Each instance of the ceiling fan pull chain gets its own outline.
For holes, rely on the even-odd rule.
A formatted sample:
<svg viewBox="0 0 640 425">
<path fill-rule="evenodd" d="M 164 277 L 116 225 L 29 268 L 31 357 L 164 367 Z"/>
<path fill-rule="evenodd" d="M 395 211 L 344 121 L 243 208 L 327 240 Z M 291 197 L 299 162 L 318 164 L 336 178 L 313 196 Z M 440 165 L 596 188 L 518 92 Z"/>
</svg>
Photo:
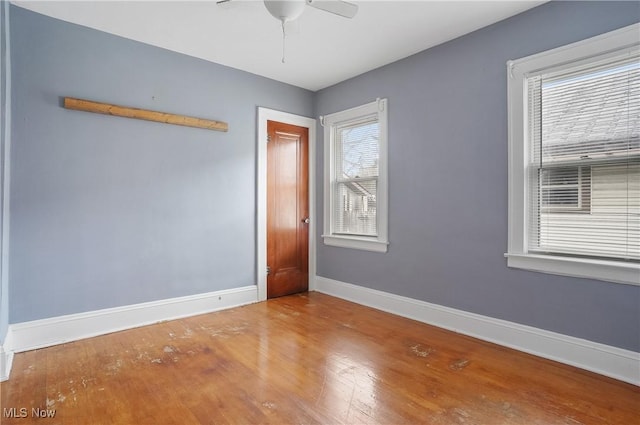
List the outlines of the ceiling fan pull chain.
<svg viewBox="0 0 640 425">
<path fill-rule="evenodd" d="M 285 21 L 284 19 L 280 22 L 282 22 L 282 61 L 281 61 L 284 65 L 285 61 L 285 43 L 286 39 L 285 26 Z"/>
</svg>

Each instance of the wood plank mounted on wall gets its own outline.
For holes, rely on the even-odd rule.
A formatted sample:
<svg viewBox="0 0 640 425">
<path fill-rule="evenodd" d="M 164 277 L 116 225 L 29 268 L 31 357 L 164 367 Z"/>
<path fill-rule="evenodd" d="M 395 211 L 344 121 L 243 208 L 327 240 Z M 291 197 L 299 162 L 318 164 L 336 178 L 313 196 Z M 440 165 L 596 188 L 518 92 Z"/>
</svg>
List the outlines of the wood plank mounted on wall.
<svg viewBox="0 0 640 425">
<path fill-rule="evenodd" d="M 143 109 L 127 107 L 104 103 L 68 97 L 64 97 L 64 107 L 68 109 L 97 113 L 116 116 L 145 120 L 164 123 L 178 125 L 228 132 L 228 124 L 224 122 L 161 112 Z"/>
</svg>

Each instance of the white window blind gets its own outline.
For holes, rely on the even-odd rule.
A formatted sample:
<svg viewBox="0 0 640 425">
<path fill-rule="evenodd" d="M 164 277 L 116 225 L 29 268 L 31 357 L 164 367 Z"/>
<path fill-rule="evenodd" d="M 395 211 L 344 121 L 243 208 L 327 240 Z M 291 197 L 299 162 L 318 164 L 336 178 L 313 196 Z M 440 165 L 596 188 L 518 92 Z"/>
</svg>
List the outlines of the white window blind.
<svg viewBox="0 0 640 425">
<path fill-rule="evenodd" d="M 373 115 L 357 121 L 341 125 L 336 127 L 335 172 L 336 172 L 333 208 L 335 234 L 344 234 L 368 236 L 377 236 L 377 185 L 379 170 L 379 125 L 377 115 Z"/>
<path fill-rule="evenodd" d="M 547 72 L 531 75 L 527 78 L 528 131 L 531 151 L 527 177 L 529 193 L 528 252 L 634 261 L 640 260 L 640 60 L 637 56 L 623 58 L 609 58 L 557 72 Z"/>
</svg>

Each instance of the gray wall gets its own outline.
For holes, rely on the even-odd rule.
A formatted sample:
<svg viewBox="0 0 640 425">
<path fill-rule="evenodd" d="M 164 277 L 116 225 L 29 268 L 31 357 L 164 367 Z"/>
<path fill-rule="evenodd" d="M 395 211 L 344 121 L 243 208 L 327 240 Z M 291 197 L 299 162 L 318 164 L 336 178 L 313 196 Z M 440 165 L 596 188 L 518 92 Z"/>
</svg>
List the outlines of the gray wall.
<svg viewBox="0 0 640 425">
<path fill-rule="evenodd" d="M 10 132 L 10 62 L 10 54 L 8 17 L 9 3 L 4 0 L 0 0 L 0 212 L 5 206 L 5 152 L 10 143 L 9 130 Z M 2 221 L 3 214 L 0 214 L 0 346 L 4 343 L 8 327 L 8 281 L 6 273 L 8 268 L 5 263 L 6 253 L 2 242 L 6 236 L 3 219 Z"/>
<path fill-rule="evenodd" d="M 312 114 L 313 93 L 257 76 L 54 19 L 12 6 L 11 17 L 13 112 L 10 263 L 10 323 L 18 322 L 255 284 L 255 211 L 256 127 L 257 105 L 304 115 Z M 227 133 L 66 110 L 60 106 L 64 96 L 228 121 L 230 129 Z"/>
<path fill-rule="evenodd" d="M 640 288 L 591 280 L 556 276 L 507 268 L 503 255 L 507 248 L 507 92 L 506 61 L 560 46 L 638 22 L 640 18 L 638 2 L 552 2 L 421 53 L 318 92 L 316 96 L 316 115 L 328 114 L 383 97 L 389 98 L 390 244 L 389 253 L 379 254 L 319 245 L 317 252 L 317 275 L 484 315 L 507 320 L 640 352 Z M 317 190 L 322 195 L 323 150 L 319 147 Z M 319 197 L 317 212 L 322 223 L 323 203 Z"/>
</svg>

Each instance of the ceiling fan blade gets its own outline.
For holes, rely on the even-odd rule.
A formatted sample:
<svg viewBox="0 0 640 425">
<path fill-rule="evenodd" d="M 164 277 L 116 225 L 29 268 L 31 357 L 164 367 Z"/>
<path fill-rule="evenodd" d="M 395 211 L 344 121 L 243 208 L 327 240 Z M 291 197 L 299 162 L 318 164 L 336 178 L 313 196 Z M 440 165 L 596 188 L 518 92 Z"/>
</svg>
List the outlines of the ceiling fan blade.
<svg viewBox="0 0 640 425">
<path fill-rule="evenodd" d="M 341 16 L 347 18 L 353 18 L 356 14 L 358 10 L 358 6 L 355 4 L 340 0 L 306 0 L 306 2 L 309 6 Z"/>
<path fill-rule="evenodd" d="M 237 2 L 232 2 L 232 0 L 217 0 L 216 3 L 216 5 L 220 7 L 222 9 L 231 9 L 237 6 Z"/>
</svg>

